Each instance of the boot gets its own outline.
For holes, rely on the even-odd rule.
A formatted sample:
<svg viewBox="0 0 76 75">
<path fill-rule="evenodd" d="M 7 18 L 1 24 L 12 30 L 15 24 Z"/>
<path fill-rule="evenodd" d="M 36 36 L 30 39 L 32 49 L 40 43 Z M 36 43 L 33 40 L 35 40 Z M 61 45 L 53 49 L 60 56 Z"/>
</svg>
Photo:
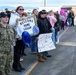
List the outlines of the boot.
<svg viewBox="0 0 76 75">
<path fill-rule="evenodd" d="M 42 56 L 43 59 L 46 60 L 47 60 L 47 57 L 46 56 Z"/>
<path fill-rule="evenodd" d="M 45 60 L 41 57 L 37 60 L 40 62 L 44 62 Z"/>
</svg>

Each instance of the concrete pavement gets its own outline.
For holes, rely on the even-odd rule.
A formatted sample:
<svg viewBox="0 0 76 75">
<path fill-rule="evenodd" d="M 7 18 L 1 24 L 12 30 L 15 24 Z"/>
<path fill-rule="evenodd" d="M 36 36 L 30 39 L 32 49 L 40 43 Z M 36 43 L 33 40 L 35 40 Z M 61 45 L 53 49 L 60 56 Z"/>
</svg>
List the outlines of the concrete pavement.
<svg viewBox="0 0 76 75">
<path fill-rule="evenodd" d="M 68 27 L 68 28 L 64 34 L 60 37 L 60 43 L 56 45 L 56 50 L 50 51 L 49 50 L 49 54 L 53 55 L 52 56 L 52 57 L 47 59 L 44 63 L 39 63 L 29 75 L 76 75 L 76 27 Z"/>
<path fill-rule="evenodd" d="M 28 56 L 23 57 L 24 59 L 24 61 L 20 63 L 25 67 L 25 71 L 21 72 L 18 72 L 12 71 L 12 74 L 10 75 L 76 75 L 76 26 L 72 27 L 69 27 L 64 30 L 65 31 L 61 30 L 60 33 L 60 43 L 56 45 L 56 49 L 51 51 L 49 51 L 49 54 L 53 55 L 52 56 L 52 57 L 47 59 L 44 63 L 39 63 L 41 62 L 37 63 L 36 64 L 34 70 L 33 68 L 31 73 L 31 70 L 29 74 L 27 74 L 28 69 L 29 71 L 30 69 L 30 67 L 34 64 L 35 64 L 36 59 L 37 61 L 37 55 L 35 55 L 31 54 L 31 52 L 29 48 L 28 47 L 26 51 L 25 49 L 25 51 L 27 55 Z"/>
</svg>

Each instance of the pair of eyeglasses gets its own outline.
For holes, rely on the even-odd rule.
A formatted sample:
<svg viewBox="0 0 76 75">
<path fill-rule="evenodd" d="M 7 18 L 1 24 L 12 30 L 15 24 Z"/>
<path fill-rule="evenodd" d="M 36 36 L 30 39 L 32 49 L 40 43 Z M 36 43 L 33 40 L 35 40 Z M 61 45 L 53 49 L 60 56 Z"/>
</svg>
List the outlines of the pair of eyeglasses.
<svg viewBox="0 0 76 75">
<path fill-rule="evenodd" d="M 19 9 L 21 11 L 25 9 Z"/>
</svg>

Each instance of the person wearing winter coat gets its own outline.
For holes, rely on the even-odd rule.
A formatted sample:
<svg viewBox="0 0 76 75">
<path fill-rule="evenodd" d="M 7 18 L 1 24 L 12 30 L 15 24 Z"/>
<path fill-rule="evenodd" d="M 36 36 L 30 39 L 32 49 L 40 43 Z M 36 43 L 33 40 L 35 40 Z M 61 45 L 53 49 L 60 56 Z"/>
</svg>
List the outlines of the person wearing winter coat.
<svg viewBox="0 0 76 75">
<path fill-rule="evenodd" d="M 49 20 L 45 18 L 45 13 L 42 11 L 41 10 L 38 14 L 38 16 L 37 23 L 39 28 L 39 32 L 38 36 L 41 34 L 50 33 L 51 31 L 51 26 L 49 21 L 47 21 Z M 38 53 L 38 61 L 40 62 L 44 62 L 47 58 L 47 56 L 45 56 L 45 52 L 40 52 L 42 53 Z"/>
</svg>

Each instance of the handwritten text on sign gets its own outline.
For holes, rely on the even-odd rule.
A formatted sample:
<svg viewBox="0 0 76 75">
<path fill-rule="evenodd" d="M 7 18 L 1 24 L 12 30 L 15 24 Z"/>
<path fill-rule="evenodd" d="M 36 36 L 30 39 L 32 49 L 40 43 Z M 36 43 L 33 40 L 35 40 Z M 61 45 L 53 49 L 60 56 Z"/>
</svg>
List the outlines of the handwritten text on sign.
<svg viewBox="0 0 76 75">
<path fill-rule="evenodd" d="M 47 33 L 45 34 L 41 34 L 39 35 L 38 46 L 38 52 L 42 52 L 51 50 L 55 49 L 55 46 L 53 42 L 51 36 L 53 35 L 51 33 Z"/>
<path fill-rule="evenodd" d="M 19 35 L 20 34 L 24 31 L 26 31 L 30 33 L 28 34 L 33 34 L 33 26 L 35 26 L 35 22 L 34 19 L 35 21 L 34 17 L 29 17 L 31 18 L 25 18 L 19 21 L 18 22 L 18 27 L 17 27 L 19 31 Z"/>
</svg>

